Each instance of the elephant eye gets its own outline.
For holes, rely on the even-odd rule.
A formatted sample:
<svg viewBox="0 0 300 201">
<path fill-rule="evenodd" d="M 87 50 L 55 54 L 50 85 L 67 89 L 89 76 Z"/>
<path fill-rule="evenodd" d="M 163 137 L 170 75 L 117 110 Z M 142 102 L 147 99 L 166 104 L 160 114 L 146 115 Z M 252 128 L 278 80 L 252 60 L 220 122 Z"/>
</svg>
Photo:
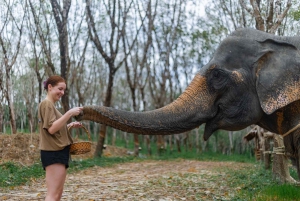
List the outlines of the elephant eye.
<svg viewBox="0 0 300 201">
<path fill-rule="evenodd" d="M 222 71 L 220 70 L 214 70 L 212 73 L 212 79 L 217 80 L 218 80 L 222 79 L 223 75 Z"/>
<path fill-rule="evenodd" d="M 220 72 L 216 70 L 213 72 L 213 77 L 215 78 L 219 78 L 220 76 Z"/>
<path fill-rule="evenodd" d="M 226 75 L 221 70 L 217 69 L 212 72 L 212 76 L 211 79 L 212 85 L 214 88 L 215 89 L 219 90 L 224 88 L 226 86 L 227 80 Z"/>
</svg>

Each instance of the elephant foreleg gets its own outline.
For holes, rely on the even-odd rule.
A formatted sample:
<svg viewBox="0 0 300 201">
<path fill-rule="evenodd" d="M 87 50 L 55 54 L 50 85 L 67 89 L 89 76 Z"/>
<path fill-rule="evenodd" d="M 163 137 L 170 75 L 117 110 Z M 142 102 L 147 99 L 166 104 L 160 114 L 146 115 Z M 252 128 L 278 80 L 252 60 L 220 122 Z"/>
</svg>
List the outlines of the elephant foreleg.
<svg viewBox="0 0 300 201">
<path fill-rule="evenodd" d="M 298 177 L 299 182 L 300 180 L 300 151 L 299 147 L 297 151 L 296 162 L 296 166 Z"/>
<path fill-rule="evenodd" d="M 298 133 L 295 133 L 292 139 L 294 143 L 295 151 L 294 150 L 295 157 L 294 155 L 295 160 L 294 163 L 295 163 L 294 165 L 296 168 L 298 176 L 298 180 L 300 183 L 300 131 L 296 132 Z"/>
</svg>

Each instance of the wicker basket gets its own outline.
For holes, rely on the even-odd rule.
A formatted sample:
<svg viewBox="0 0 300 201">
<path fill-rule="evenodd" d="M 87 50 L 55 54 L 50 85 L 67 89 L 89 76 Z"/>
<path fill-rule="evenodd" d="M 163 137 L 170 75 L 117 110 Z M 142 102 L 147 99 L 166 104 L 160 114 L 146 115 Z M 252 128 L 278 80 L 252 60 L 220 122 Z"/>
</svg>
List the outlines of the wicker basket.
<svg viewBox="0 0 300 201">
<path fill-rule="evenodd" d="M 91 144 L 92 146 L 90 135 L 87 129 L 82 125 L 82 127 L 85 131 L 88 137 L 89 141 L 75 142 L 72 144 L 71 145 L 70 150 L 70 154 L 73 155 L 78 155 L 87 153 L 91 151 Z M 70 130 L 72 127 L 67 128 Z"/>
</svg>

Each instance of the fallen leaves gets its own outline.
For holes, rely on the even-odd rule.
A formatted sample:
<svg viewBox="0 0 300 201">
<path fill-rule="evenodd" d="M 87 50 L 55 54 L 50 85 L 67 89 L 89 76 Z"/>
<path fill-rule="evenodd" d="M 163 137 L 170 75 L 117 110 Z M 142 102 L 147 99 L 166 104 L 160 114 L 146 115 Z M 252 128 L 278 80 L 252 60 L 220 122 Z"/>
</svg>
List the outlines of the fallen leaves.
<svg viewBox="0 0 300 201">
<path fill-rule="evenodd" d="M 231 200 L 237 192 L 239 188 L 228 187 L 227 179 L 229 176 L 222 172 L 222 168 L 227 168 L 238 163 L 220 162 L 207 162 L 187 160 L 180 160 L 176 161 L 147 161 L 136 163 L 128 163 L 117 165 L 113 167 L 94 167 L 72 174 L 68 174 L 66 181 L 63 195 L 61 200 L 77 200 L 84 201 L 113 200 L 148 201 L 152 200 L 165 201 L 186 200 L 190 201 L 195 200 Z M 27 185 L 16 187 L 13 189 L 7 189 L 6 192 L 0 192 L 0 200 L 44 200 L 46 192 L 44 179 L 33 180 Z M 247 166 L 247 163 L 237 164 L 241 167 Z"/>
</svg>

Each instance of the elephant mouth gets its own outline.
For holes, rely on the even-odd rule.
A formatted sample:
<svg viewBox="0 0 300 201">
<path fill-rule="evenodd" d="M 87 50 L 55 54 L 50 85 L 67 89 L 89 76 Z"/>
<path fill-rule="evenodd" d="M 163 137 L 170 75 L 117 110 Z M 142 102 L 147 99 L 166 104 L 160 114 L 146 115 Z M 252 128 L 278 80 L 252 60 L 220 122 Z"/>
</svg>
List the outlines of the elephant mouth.
<svg viewBox="0 0 300 201">
<path fill-rule="evenodd" d="M 212 118 L 208 119 L 205 124 L 205 128 L 203 138 L 205 141 L 209 139 L 209 138 L 213 133 L 214 131 L 218 130 L 218 126 L 217 126 L 219 121 L 221 120 L 223 115 L 222 114 L 222 106 L 220 103 L 216 108 L 214 113 L 213 114 Z"/>
<path fill-rule="evenodd" d="M 214 116 L 206 121 L 204 133 L 203 138 L 204 140 L 208 140 L 211 135 L 218 129 L 234 131 L 243 129 L 252 124 L 255 124 L 260 117 L 260 113 L 256 113 L 259 115 L 254 115 L 250 116 L 246 114 L 251 113 L 249 109 L 245 109 L 248 107 L 243 107 L 243 102 L 238 102 L 240 103 L 236 103 L 234 107 L 227 107 L 226 108 L 224 104 L 218 104 Z M 256 112 L 251 112 L 254 113 Z"/>
<path fill-rule="evenodd" d="M 209 139 L 209 138 L 215 131 L 219 129 L 230 130 L 238 130 L 242 128 L 238 128 L 234 129 L 234 124 L 237 128 L 236 123 L 236 119 L 239 119 L 239 111 L 235 111 L 230 113 L 227 112 L 228 109 L 223 106 L 225 105 L 221 104 L 218 104 L 217 108 L 216 106 L 216 111 L 213 117 L 207 121 L 206 121 L 204 133 L 203 138 L 205 141 Z M 226 112 L 226 116 L 225 114 Z"/>
</svg>

